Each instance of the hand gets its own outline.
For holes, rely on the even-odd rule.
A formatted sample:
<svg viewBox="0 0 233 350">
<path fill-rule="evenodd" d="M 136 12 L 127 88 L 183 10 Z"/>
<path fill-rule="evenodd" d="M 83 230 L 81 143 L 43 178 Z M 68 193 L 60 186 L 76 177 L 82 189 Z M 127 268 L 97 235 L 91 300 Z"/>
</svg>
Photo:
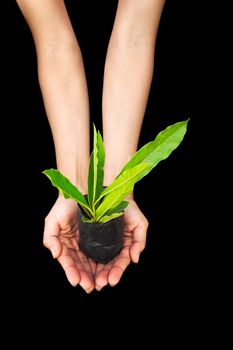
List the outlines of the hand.
<svg viewBox="0 0 233 350">
<path fill-rule="evenodd" d="M 77 243 L 79 234 L 78 227 L 77 212 L 78 208 L 76 202 L 70 199 L 64 199 L 60 195 L 45 220 L 44 237 L 43 243 L 51 252 L 54 258 L 56 258 L 63 268 L 66 274 L 68 280 L 72 286 L 80 285 L 88 294 L 94 289 L 94 277 L 96 269 L 96 263 L 85 256 L 85 254 L 81 252 Z"/>
<path fill-rule="evenodd" d="M 123 248 L 119 254 L 119 255 L 105 265 L 98 263 L 97 265 L 95 277 L 95 288 L 99 291 L 105 286 L 109 283 L 111 286 L 115 286 L 119 282 L 122 275 L 126 268 L 131 262 L 138 263 L 140 254 L 145 247 L 146 243 L 146 238 L 148 225 L 148 221 L 139 208 L 133 199 L 126 199 L 130 202 L 128 206 L 125 210 L 124 219 L 124 239 Z"/>
</svg>

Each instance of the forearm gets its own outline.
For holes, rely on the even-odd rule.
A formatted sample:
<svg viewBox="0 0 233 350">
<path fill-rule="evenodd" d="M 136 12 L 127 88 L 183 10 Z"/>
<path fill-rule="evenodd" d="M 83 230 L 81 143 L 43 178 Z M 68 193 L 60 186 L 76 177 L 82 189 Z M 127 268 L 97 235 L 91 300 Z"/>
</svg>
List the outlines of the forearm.
<svg viewBox="0 0 233 350">
<path fill-rule="evenodd" d="M 52 132 L 55 146 L 57 165 L 58 169 L 74 183 L 84 193 L 86 193 L 86 187 L 88 166 L 90 150 L 89 149 L 89 110 L 88 95 L 82 56 L 65 7 L 63 0 L 42 0 L 38 1 L 24 0 L 17 0 L 22 12 L 30 27 L 35 43 L 37 55 L 39 80 L 46 111 Z"/>
<path fill-rule="evenodd" d="M 131 157 L 137 149 L 138 141 L 147 101 L 153 70 L 153 48 L 144 48 L 132 47 L 127 48 L 115 47 L 111 44 L 106 64 L 103 103 L 103 128 L 104 142 L 106 150 L 105 182 L 110 183 L 120 171 L 123 166 Z"/>
<path fill-rule="evenodd" d="M 77 47 L 64 50 L 62 49 L 55 52 L 49 50 L 38 55 L 39 71 L 39 78 L 45 106 L 52 132 L 55 146 L 57 165 L 58 169 L 74 183 L 85 194 L 86 188 L 89 154 L 89 112 L 87 90 L 81 54 Z"/>
<path fill-rule="evenodd" d="M 137 5 L 132 1 L 120 1 L 106 59 L 104 80 L 103 99 L 103 130 L 106 153 L 105 178 L 105 185 L 110 184 L 125 164 L 137 150 L 138 142 L 143 119 L 147 103 L 153 73 L 154 63 L 154 54 L 155 40 L 160 17 L 164 1 L 158 0 L 147 1 L 147 6 L 141 5 Z"/>
</svg>

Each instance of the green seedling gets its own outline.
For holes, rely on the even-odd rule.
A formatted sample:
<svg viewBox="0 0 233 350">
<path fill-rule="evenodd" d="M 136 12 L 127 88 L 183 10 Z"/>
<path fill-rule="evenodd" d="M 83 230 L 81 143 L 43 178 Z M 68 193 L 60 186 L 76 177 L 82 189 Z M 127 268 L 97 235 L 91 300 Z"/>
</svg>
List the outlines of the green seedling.
<svg viewBox="0 0 233 350">
<path fill-rule="evenodd" d="M 158 134 L 156 138 L 139 149 L 125 165 L 113 182 L 106 188 L 103 187 L 104 174 L 105 154 L 104 146 L 101 134 L 96 131 L 95 125 L 93 125 L 94 133 L 93 150 L 91 154 L 89 162 L 88 181 L 88 191 L 87 196 L 84 196 L 77 187 L 72 184 L 69 180 L 56 169 L 49 169 L 42 172 L 50 179 L 52 184 L 63 194 L 65 198 L 71 198 L 77 202 L 81 208 L 84 214 L 82 220 L 91 223 L 104 223 L 117 217 L 123 214 L 128 202 L 124 200 L 127 195 L 133 191 L 135 183 L 142 179 L 146 175 L 161 161 L 167 158 L 179 145 L 182 141 L 187 129 L 188 119 L 169 126 Z"/>
</svg>

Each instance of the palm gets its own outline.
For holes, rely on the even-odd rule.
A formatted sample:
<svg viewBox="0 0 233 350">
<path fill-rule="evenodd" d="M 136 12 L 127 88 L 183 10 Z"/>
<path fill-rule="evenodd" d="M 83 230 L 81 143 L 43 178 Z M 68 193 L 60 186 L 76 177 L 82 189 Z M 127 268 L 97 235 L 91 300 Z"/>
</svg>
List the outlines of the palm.
<svg viewBox="0 0 233 350">
<path fill-rule="evenodd" d="M 79 284 L 89 293 L 94 287 L 94 276 L 96 268 L 96 263 L 86 257 L 85 254 L 80 251 L 78 243 L 79 234 L 77 216 L 77 204 L 71 200 L 66 200 L 60 196 L 47 216 L 45 222 L 44 245 L 50 249 L 54 257 L 58 259 L 59 262 L 62 266 L 70 283 L 75 286 Z"/>
<path fill-rule="evenodd" d="M 113 286 L 118 283 L 123 273 L 131 261 L 136 263 L 138 262 L 140 253 L 144 249 L 146 241 L 146 235 L 148 224 L 147 220 L 134 201 L 130 200 L 130 205 L 126 208 L 124 218 L 124 240 L 123 247 L 120 253 L 115 258 L 105 265 L 100 263 L 97 265 L 95 279 L 95 288 L 98 290 L 102 289 L 105 285 L 109 284 Z"/>
</svg>

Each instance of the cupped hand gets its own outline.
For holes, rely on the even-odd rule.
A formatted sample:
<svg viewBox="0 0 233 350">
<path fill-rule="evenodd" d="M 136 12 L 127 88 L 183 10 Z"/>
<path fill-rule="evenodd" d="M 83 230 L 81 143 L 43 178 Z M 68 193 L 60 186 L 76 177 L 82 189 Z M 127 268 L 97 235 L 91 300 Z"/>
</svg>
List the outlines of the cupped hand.
<svg viewBox="0 0 233 350">
<path fill-rule="evenodd" d="M 98 263 L 97 266 L 95 276 L 95 286 L 96 290 L 100 290 L 109 283 L 111 286 L 115 286 L 119 282 L 122 275 L 128 265 L 132 262 L 137 263 L 139 260 L 140 253 L 142 252 L 145 247 L 146 243 L 147 230 L 148 226 L 148 222 L 146 218 L 139 208 L 136 203 L 133 199 L 126 199 L 130 202 L 128 206 L 125 210 L 124 219 L 124 240 L 123 247 L 120 253 L 112 260 L 106 264 L 102 264 Z"/>
<path fill-rule="evenodd" d="M 90 259 L 79 249 L 78 242 L 79 232 L 78 227 L 77 212 L 78 208 L 76 202 L 70 199 L 66 199 L 60 196 L 58 198 L 45 220 L 44 236 L 43 243 L 51 252 L 54 258 L 56 258 L 63 268 L 66 274 L 68 280 L 72 286 L 80 285 L 89 294 L 95 287 L 94 277 L 96 270 L 96 263 Z"/>
</svg>

